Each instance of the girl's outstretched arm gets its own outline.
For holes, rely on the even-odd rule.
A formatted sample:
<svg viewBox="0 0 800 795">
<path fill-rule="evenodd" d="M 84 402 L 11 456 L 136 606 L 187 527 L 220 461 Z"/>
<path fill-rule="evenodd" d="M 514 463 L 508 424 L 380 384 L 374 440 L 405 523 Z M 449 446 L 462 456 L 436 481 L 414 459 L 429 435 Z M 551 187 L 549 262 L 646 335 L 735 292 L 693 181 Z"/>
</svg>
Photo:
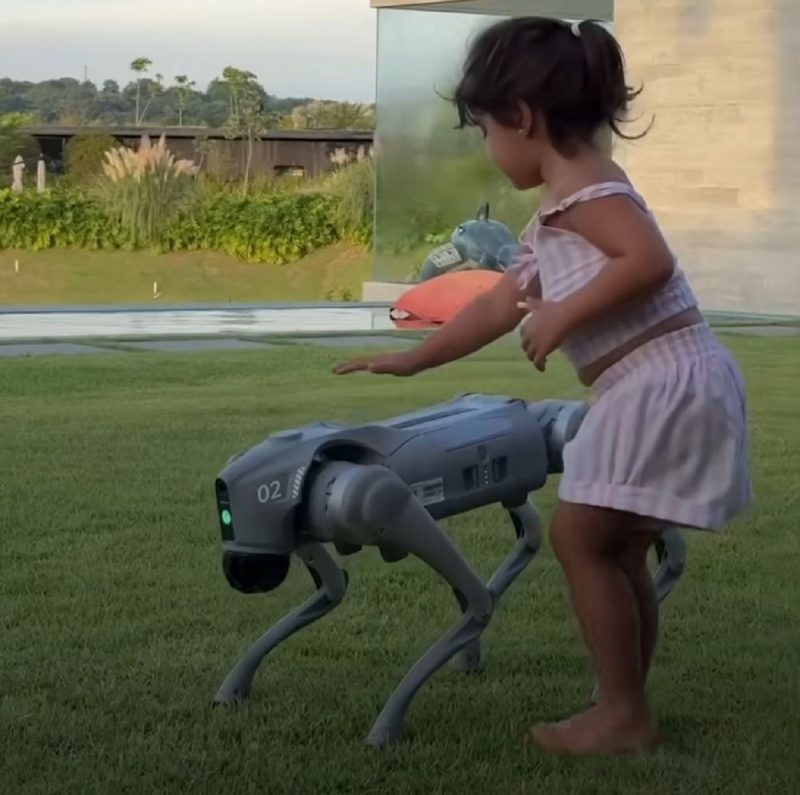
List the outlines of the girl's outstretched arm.
<svg viewBox="0 0 800 795">
<path fill-rule="evenodd" d="M 466 306 L 454 317 L 416 347 L 408 351 L 379 355 L 371 358 L 357 359 L 336 366 L 334 373 L 341 375 L 364 370 L 375 373 L 409 376 L 462 358 L 484 347 L 514 329 L 528 311 L 517 306 L 526 297 L 520 289 L 514 276 L 507 272 L 492 289 L 480 295 Z"/>
</svg>

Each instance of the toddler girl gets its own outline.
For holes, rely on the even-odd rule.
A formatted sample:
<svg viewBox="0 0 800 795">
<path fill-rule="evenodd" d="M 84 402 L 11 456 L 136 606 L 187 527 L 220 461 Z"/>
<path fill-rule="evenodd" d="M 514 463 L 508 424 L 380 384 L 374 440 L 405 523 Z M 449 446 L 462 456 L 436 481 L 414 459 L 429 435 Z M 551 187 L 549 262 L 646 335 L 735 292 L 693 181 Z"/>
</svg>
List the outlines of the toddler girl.
<svg viewBox="0 0 800 795">
<path fill-rule="evenodd" d="M 735 363 L 707 326 L 685 277 L 641 196 L 607 153 L 609 132 L 618 134 L 634 92 L 627 86 L 622 53 L 614 37 L 593 21 L 573 24 L 545 18 L 517 18 L 493 25 L 478 36 L 471 47 L 454 99 L 462 125 L 481 129 L 491 158 L 517 189 L 542 188 L 542 205 L 522 236 L 519 254 L 500 282 L 413 350 L 344 363 L 334 370 L 340 374 L 362 370 L 404 377 L 464 357 L 521 325 L 522 348 L 538 370 L 544 371 L 549 354 L 559 348 L 575 366 L 580 381 L 592 389 L 591 408 L 575 439 L 566 448 L 557 509 L 550 527 L 551 545 L 566 575 L 571 601 L 598 677 L 598 703 L 566 721 L 534 726 L 530 738 L 549 751 L 574 754 L 623 753 L 653 746 L 658 740 L 657 724 L 646 697 L 646 681 L 656 642 L 658 609 L 645 555 L 666 526 L 716 530 L 749 506 L 752 497 L 747 455 L 745 384 Z"/>
</svg>

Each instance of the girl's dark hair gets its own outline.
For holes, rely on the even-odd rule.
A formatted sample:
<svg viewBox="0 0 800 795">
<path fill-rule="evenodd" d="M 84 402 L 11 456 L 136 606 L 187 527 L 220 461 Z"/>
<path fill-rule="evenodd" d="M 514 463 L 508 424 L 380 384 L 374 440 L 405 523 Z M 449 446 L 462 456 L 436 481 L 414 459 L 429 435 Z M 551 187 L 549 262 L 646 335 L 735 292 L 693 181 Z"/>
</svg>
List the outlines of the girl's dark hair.
<svg viewBox="0 0 800 795">
<path fill-rule="evenodd" d="M 640 94 L 626 85 L 624 59 L 619 43 L 604 27 L 592 21 L 585 21 L 576 26 L 577 36 L 570 23 L 551 18 L 526 17 L 505 20 L 485 29 L 473 42 L 464 65 L 463 74 L 453 97 L 459 116 L 459 127 L 480 126 L 480 117 L 488 114 L 501 124 L 512 126 L 520 124 L 519 102 L 543 114 L 551 142 L 567 155 L 577 141 L 591 143 L 600 128 L 607 124 L 618 136 L 629 139 L 640 137 L 623 135 L 619 126 L 624 120 L 630 101 Z"/>
</svg>

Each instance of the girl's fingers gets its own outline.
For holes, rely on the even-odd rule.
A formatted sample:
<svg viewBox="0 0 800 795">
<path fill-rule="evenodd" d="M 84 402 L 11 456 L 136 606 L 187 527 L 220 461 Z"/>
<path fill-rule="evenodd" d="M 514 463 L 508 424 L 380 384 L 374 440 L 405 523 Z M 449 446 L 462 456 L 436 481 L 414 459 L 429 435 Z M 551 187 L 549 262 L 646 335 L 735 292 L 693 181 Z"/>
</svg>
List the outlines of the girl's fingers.
<svg viewBox="0 0 800 795">
<path fill-rule="evenodd" d="M 334 368 L 334 373 L 337 375 L 343 375 L 358 371 L 364 370 L 368 368 L 368 363 L 364 360 L 351 360 L 353 361 L 343 363 L 338 365 Z"/>
</svg>

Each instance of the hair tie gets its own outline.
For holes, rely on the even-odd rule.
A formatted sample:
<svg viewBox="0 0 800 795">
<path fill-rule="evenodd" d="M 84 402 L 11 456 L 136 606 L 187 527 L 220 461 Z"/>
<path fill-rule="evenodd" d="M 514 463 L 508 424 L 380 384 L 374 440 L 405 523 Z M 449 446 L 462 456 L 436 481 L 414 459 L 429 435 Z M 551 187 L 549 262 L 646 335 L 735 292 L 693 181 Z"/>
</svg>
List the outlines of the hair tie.
<svg viewBox="0 0 800 795">
<path fill-rule="evenodd" d="M 580 29 L 581 21 L 576 21 L 571 24 L 571 31 L 574 36 L 581 39 L 581 31 Z"/>
</svg>

